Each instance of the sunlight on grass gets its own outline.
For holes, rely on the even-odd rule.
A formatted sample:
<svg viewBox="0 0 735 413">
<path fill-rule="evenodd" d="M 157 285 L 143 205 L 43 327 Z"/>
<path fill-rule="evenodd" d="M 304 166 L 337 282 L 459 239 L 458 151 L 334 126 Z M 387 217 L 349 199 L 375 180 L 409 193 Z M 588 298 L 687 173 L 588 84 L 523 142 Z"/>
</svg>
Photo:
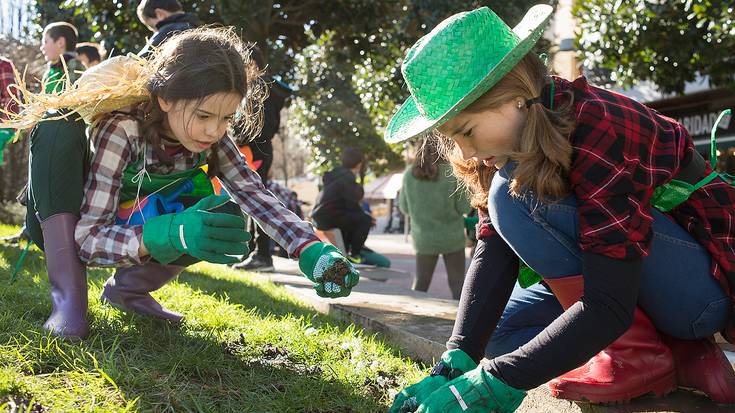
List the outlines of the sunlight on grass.
<svg viewBox="0 0 735 413">
<path fill-rule="evenodd" d="M 7 284 L 0 291 L 0 407 L 6 403 L 53 411 L 123 412 L 127 411 L 306 412 L 373 412 L 386 410 L 395 391 L 425 374 L 425 368 L 405 358 L 376 336 L 318 313 L 289 296 L 286 290 L 252 275 L 209 264 L 200 264 L 190 268 L 176 280 L 153 294 L 165 306 L 186 315 L 186 322 L 178 329 L 166 323 L 130 315 L 101 304 L 97 298 L 111 269 L 89 269 L 90 316 L 92 332 L 87 340 L 74 343 L 48 337 L 40 328 L 51 309 L 42 252 L 32 249 L 17 283 L 8 284 L 9 275 L 20 253 L 18 248 L 0 245 L 0 282 Z M 17 228 L 0 225 L 0 235 L 14 232 Z"/>
</svg>

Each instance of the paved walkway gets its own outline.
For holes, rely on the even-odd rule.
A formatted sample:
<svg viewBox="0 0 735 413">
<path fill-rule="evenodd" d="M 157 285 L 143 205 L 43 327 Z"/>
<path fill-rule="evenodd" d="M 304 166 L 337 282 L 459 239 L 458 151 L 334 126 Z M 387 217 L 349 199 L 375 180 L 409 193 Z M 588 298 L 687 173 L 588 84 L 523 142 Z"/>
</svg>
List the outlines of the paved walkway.
<svg viewBox="0 0 735 413">
<path fill-rule="evenodd" d="M 415 273 L 416 266 L 415 259 L 415 253 L 411 244 L 410 235 L 407 241 L 403 234 L 393 234 L 371 233 L 368 238 L 366 246 L 386 256 L 390 259 L 392 264 L 391 268 L 408 273 L 411 276 L 387 281 L 388 284 L 405 288 L 410 289 L 412 284 Z M 439 298 L 451 299 L 452 295 L 448 285 L 446 268 L 442 259 L 439 259 L 429 288 L 427 292 L 429 296 Z M 470 249 L 466 249 L 466 269 L 469 265 L 470 261 Z"/>
<path fill-rule="evenodd" d="M 363 278 L 350 296 L 331 300 L 318 297 L 311 288 L 311 283 L 299 274 L 296 262 L 276 257 L 274 263 L 277 272 L 261 275 L 275 283 L 282 285 L 297 298 L 319 311 L 361 326 L 373 332 L 379 332 L 388 340 L 401 348 L 403 354 L 432 365 L 445 349 L 444 343 L 450 335 L 456 312 L 457 301 L 432 297 L 428 294 L 410 290 L 388 282 L 381 282 Z M 715 406 L 706 398 L 685 392 L 676 392 L 663 399 L 641 398 L 630 404 L 619 406 L 596 406 L 583 403 L 577 404 L 551 398 L 545 385 L 528 392 L 530 393 L 516 413 L 631 413 L 635 412 L 706 413 L 733 413 L 735 409 Z"/>
</svg>

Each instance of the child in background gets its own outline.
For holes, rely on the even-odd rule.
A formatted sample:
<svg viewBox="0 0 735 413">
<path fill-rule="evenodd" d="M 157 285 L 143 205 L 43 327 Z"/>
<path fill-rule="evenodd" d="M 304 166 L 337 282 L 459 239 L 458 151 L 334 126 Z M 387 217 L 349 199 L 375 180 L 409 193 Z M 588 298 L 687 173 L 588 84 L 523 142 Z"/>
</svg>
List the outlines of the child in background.
<svg viewBox="0 0 735 413">
<path fill-rule="evenodd" d="M 464 215 L 470 212 L 470 204 L 466 192 L 459 190 L 457 180 L 451 173 L 451 166 L 444 160 L 440 159 L 435 142 L 429 140 L 424 140 L 413 163 L 405 170 L 399 200 L 400 211 L 410 218 L 412 241 L 416 256 L 416 272 L 411 289 L 424 292 L 428 290 L 431 283 L 439 255 L 443 258 L 447 274 L 447 278 L 453 300 L 459 299 L 464 281 L 465 265 L 465 248 Z"/>
<path fill-rule="evenodd" d="M 86 69 L 93 67 L 100 63 L 104 57 L 105 53 L 100 44 L 89 42 L 79 43 L 76 48 L 77 58 L 82 64 Z"/>
<path fill-rule="evenodd" d="M 78 32 L 75 26 L 69 23 L 63 22 L 56 22 L 48 25 L 43 29 L 42 42 L 40 49 L 47 63 L 47 70 L 42 79 L 43 91 L 47 94 L 57 94 L 64 90 L 67 86 L 75 82 L 84 68 L 81 63 L 75 56 L 75 50 L 78 39 Z"/>
<path fill-rule="evenodd" d="M 197 27 L 199 23 L 197 16 L 194 14 L 184 12 L 182 5 L 178 0 L 141 0 L 137 7 L 137 14 L 139 21 L 147 27 L 153 34 L 149 39 L 146 45 L 138 54 L 142 57 L 147 57 L 155 48 L 160 46 L 166 39 L 179 32 Z"/>
</svg>

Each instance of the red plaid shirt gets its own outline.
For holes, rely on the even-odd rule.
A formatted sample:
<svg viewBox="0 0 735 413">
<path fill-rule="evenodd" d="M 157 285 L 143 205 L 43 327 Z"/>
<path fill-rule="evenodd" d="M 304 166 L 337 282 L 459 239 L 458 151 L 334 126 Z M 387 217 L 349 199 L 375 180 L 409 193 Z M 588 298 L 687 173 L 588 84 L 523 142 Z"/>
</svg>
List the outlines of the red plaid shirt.
<svg viewBox="0 0 735 413">
<path fill-rule="evenodd" d="M 18 109 L 17 104 L 12 100 L 10 92 L 8 90 L 9 86 L 17 83 L 14 72 L 12 62 L 4 58 L 0 57 L 0 108 L 12 112 L 17 113 Z M 0 113 L 0 119 L 4 119 L 7 117 Z"/>
<path fill-rule="evenodd" d="M 652 219 L 650 202 L 654 189 L 667 183 L 690 161 L 695 150 L 693 140 L 681 124 L 625 96 L 589 85 L 583 76 L 571 82 L 554 76 L 556 103 L 574 94 L 576 127 L 570 138 L 573 149 L 571 170 L 569 178 L 571 189 L 578 199 L 579 237 L 581 249 L 613 258 L 625 260 L 638 259 L 649 255 L 652 238 Z M 692 194 L 689 199 L 668 214 L 694 237 L 712 256 L 711 272 L 735 302 L 731 289 L 735 281 L 735 188 L 718 177 Z M 497 234 L 486 220 L 478 229 L 478 236 L 492 236 Z M 712 171 L 709 161 L 701 179 Z"/>
<path fill-rule="evenodd" d="M 80 259 L 88 264 L 98 266 L 129 266 L 147 261 L 150 257 L 139 257 L 138 250 L 142 237 L 142 225 L 115 225 L 123 172 L 127 166 L 137 162 L 142 154 L 145 158 L 146 169 L 149 173 L 168 174 L 194 168 L 199 160 L 199 155 L 183 150 L 173 154 L 173 166 L 165 166 L 149 144 L 145 144 L 140 131 L 140 124 L 143 114 L 138 108 L 132 108 L 129 113 L 116 112 L 103 117 L 91 127 L 91 136 L 94 152 L 80 212 L 81 217 L 76 227 L 75 236 L 80 252 Z M 311 224 L 307 223 L 285 208 L 264 186 L 259 176 L 250 169 L 235 143 L 227 136 L 210 149 L 217 152 L 220 165 L 219 180 L 246 214 L 254 218 L 270 237 L 287 250 L 291 256 L 297 256 L 301 248 L 309 242 L 318 241 Z"/>
</svg>

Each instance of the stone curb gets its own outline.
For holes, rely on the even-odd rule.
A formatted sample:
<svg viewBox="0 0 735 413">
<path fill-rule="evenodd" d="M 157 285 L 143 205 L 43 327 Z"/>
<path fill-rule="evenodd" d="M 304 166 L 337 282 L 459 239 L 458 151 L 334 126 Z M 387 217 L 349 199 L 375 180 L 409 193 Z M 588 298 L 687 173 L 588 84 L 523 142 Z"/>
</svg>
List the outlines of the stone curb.
<svg viewBox="0 0 735 413">
<path fill-rule="evenodd" d="M 379 333 L 392 343 L 400 347 L 405 355 L 430 365 L 441 356 L 445 349 L 444 341 L 450 336 L 456 312 L 457 302 L 453 300 L 435 299 L 423 293 L 388 285 L 384 283 L 363 279 L 350 296 L 332 300 L 319 297 L 314 293 L 308 280 L 298 274 L 298 269 L 292 261 L 283 260 L 275 263 L 280 273 L 264 273 L 260 275 L 276 284 L 284 286 L 292 295 L 318 311 L 347 322 L 353 323 L 370 331 Z M 604 406 L 570 402 L 552 398 L 544 385 L 530 391 L 527 397 L 515 413 L 629 413 L 644 412 L 667 413 L 735 413 L 735 407 L 719 407 L 710 402 L 707 398 L 693 393 L 677 391 L 664 398 L 642 397 L 629 404 L 614 406 Z"/>
</svg>

